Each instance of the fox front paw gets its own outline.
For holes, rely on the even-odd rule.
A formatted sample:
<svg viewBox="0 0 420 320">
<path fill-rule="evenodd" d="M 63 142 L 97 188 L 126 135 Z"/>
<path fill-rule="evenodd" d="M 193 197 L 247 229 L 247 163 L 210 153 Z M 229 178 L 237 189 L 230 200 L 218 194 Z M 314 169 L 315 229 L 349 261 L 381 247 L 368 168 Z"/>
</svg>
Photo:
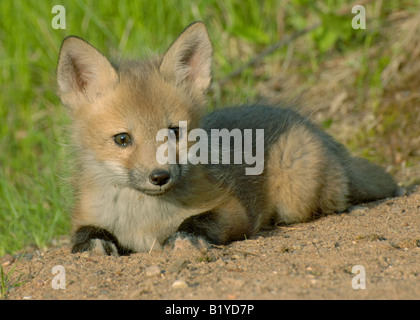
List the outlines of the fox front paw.
<svg viewBox="0 0 420 320">
<path fill-rule="evenodd" d="M 78 229 L 73 236 L 72 241 L 73 242 L 72 253 L 83 252 L 88 251 L 100 254 L 113 256 L 126 255 L 130 254 L 131 251 L 121 246 L 118 241 L 116 237 L 110 232 L 102 228 L 97 227 L 88 225 L 90 226 L 83 226 Z"/>
<path fill-rule="evenodd" d="M 82 252 L 89 251 L 97 254 L 113 256 L 119 256 L 117 247 L 112 242 L 100 239 L 91 239 L 87 241 L 86 242 L 74 244 L 72 249 L 72 253 Z"/>
<path fill-rule="evenodd" d="M 182 251 L 194 249 L 203 250 L 207 250 L 210 246 L 209 242 L 204 238 L 200 236 L 197 236 L 183 232 L 177 232 L 171 236 L 166 240 L 165 247 L 168 247 L 175 251 Z"/>
</svg>

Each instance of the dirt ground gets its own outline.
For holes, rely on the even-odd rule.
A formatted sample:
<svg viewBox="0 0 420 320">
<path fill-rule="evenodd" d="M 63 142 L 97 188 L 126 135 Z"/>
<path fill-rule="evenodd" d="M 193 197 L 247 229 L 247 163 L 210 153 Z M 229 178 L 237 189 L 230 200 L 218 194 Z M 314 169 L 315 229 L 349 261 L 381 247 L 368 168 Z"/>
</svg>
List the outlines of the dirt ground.
<svg viewBox="0 0 420 320">
<path fill-rule="evenodd" d="M 408 191 L 406 196 L 384 200 L 355 207 L 348 213 L 330 215 L 313 221 L 262 232 L 256 237 L 224 246 L 218 246 L 202 251 L 195 249 L 154 251 L 150 253 L 140 253 L 122 257 L 103 256 L 91 253 L 71 254 L 68 240 L 44 252 L 36 251 L 19 256 L 5 256 L 0 259 L 5 275 L 12 271 L 6 285 L 6 299 L 216 299 L 420 299 L 420 185 Z M 365 274 L 365 289 L 361 288 Z M 58 280 L 65 272 L 65 279 Z M 54 266 L 63 266 L 53 271 Z"/>
</svg>

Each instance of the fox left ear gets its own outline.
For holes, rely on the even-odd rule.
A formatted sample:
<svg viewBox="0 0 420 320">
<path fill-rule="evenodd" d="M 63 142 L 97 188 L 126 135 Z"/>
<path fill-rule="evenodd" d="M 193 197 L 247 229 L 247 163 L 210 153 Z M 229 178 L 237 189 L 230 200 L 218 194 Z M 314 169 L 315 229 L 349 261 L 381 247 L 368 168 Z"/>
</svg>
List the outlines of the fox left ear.
<svg viewBox="0 0 420 320">
<path fill-rule="evenodd" d="M 97 98 L 107 93 L 114 88 L 118 81 L 118 76 L 117 72 L 108 60 L 95 48 L 85 41 L 75 36 L 70 36 L 63 41 L 60 52 L 57 70 L 58 93 L 63 103 L 69 107 L 75 108 L 85 104 L 94 102 Z"/>
<path fill-rule="evenodd" d="M 196 90 L 204 94 L 210 85 L 211 77 L 212 47 L 210 39 L 205 26 L 202 22 L 195 22 L 187 27 L 180 35 L 170 47 L 164 56 L 160 68 L 160 72 L 167 80 L 179 85 L 186 85 L 191 86 Z"/>
</svg>

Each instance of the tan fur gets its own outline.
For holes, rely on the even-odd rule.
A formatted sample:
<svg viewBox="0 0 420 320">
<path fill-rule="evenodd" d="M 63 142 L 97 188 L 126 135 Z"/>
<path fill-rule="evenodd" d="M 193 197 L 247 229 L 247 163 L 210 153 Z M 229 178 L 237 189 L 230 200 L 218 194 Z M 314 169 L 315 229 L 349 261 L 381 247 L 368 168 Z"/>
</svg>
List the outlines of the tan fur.
<svg viewBox="0 0 420 320">
<path fill-rule="evenodd" d="M 249 217 L 246 213 L 246 210 L 240 201 L 234 196 L 230 196 L 227 200 L 221 203 L 218 208 L 214 208 L 217 214 L 218 223 L 223 227 L 218 230 L 220 233 L 220 243 L 228 243 L 233 240 L 242 240 L 251 234 L 251 226 Z"/>
<path fill-rule="evenodd" d="M 347 203 L 347 180 L 340 165 L 333 160 L 325 157 L 322 142 L 303 126 L 296 126 L 291 128 L 287 134 L 282 136 L 272 148 L 267 164 L 268 177 L 268 197 L 270 204 L 277 213 L 280 221 L 287 223 L 299 222 L 309 220 L 314 214 L 323 212 L 328 213 L 346 209 Z"/>
<path fill-rule="evenodd" d="M 143 61 L 122 61 L 116 68 L 97 50 L 85 41 L 75 37 L 65 39 L 62 46 L 57 71 L 59 94 L 63 103 L 68 107 L 71 120 L 71 142 L 74 155 L 74 184 L 76 199 L 73 214 L 73 230 L 76 241 L 80 240 L 78 250 L 92 249 L 114 255 L 121 246 L 132 251 L 145 251 L 162 248 L 168 238 L 178 231 L 206 237 L 215 243 L 225 243 L 251 236 L 264 226 L 276 222 L 290 223 L 309 220 L 315 216 L 344 210 L 353 203 L 395 195 L 396 186 L 392 178 L 380 168 L 364 160 L 351 157 L 345 149 L 294 111 L 270 107 L 253 106 L 217 112 L 203 118 L 206 102 L 205 94 L 210 84 L 212 47 L 205 27 L 203 23 L 194 23 L 185 30 L 163 56 Z M 157 132 L 177 126 L 180 121 L 187 121 L 189 130 L 204 126 L 209 133 L 211 128 L 236 123 L 242 127 L 249 124 L 252 128 L 266 127 L 266 155 L 264 171 L 261 176 L 245 176 L 241 166 L 161 164 L 157 161 L 156 152 L 162 142 L 156 140 Z M 84 239 L 85 233 L 77 239 L 78 232 L 86 226 L 92 226 L 91 234 L 102 228 L 116 237 L 117 242 L 109 237 Z M 149 182 L 153 170 L 164 170 L 170 173 L 170 182 L 157 186 Z M 128 134 L 132 141 L 126 146 L 117 145 L 114 137 L 122 133 Z"/>
</svg>

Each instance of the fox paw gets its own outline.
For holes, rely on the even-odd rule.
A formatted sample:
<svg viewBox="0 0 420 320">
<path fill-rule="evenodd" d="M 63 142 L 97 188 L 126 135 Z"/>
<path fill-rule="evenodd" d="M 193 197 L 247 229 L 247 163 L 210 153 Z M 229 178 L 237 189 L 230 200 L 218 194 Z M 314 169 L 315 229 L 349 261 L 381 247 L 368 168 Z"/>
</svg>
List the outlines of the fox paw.
<svg viewBox="0 0 420 320">
<path fill-rule="evenodd" d="M 72 238 L 73 245 L 72 252 L 73 253 L 89 251 L 94 253 L 113 256 L 128 255 L 133 252 L 128 249 L 120 245 L 117 238 L 110 232 L 102 228 L 89 225 L 81 226 L 75 233 Z"/>
<path fill-rule="evenodd" d="M 169 237 L 166 242 L 166 247 L 168 247 L 175 251 L 197 250 L 197 249 L 201 251 L 209 249 L 210 245 L 204 237 L 192 235 L 184 232 L 177 232 Z"/>
<path fill-rule="evenodd" d="M 96 254 L 114 256 L 119 256 L 118 250 L 116 246 L 113 242 L 104 240 L 102 239 L 91 239 L 83 243 L 79 243 L 74 245 L 72 249 L 72 253 L 83 252 L 84 252 L 88 251 Z"/>
</svg>

